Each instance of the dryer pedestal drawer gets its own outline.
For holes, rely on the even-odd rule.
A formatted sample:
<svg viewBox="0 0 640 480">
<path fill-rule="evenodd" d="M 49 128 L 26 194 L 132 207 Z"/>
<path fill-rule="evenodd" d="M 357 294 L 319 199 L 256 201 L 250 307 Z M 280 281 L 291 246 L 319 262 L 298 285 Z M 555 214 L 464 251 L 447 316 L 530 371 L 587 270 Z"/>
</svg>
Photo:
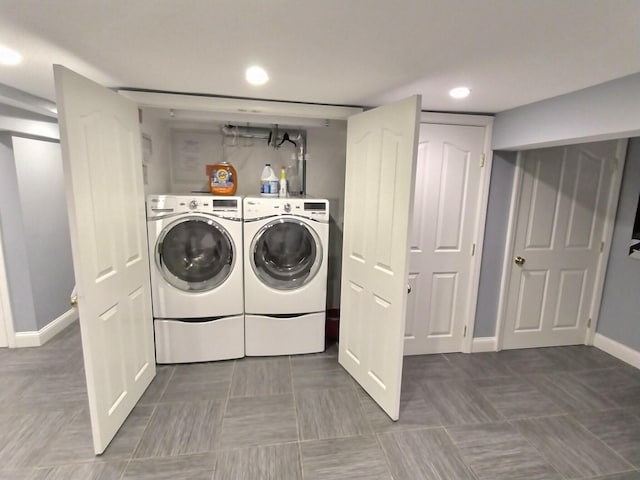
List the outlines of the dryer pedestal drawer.
<svg viewBox="0 0 640 480">
<path fill-rule="evenodd" d="M 160 364 L 201 362 L 239 358 L 244 356 L 244 315 L 236 315 L 203 322 L 194 322 L 170 319 L 154 319 L 156 354 L 156 362 Z"/>
<path fill-rule="evenodd" d="M 245 324 L 246 356 L 269 356 L 324 352 L 325 346 L 325 312 L 320 312 L 284 318 L 249 314 L 245 314 Z"/>
</svg>

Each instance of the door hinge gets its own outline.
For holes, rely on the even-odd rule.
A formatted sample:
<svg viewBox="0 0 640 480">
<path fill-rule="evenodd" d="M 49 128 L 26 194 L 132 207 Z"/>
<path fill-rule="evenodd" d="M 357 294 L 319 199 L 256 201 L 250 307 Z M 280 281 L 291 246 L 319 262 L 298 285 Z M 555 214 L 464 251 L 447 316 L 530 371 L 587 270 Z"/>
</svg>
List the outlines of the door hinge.
<svg viewBox="0 0 640 480">
<path fill-rule="evenodd" d="M 467 327 L 466 325 L 464 326 L 463 337 L 466 338 L 467 331 Z"/>
<path fill-rule="evenodd" d="M 475 254 L 476 249 L 476 245 L 474 242 L 472 245 L 471 256 L 474 256 Z"/>
<path fill-rule="evenodd" d="M 590 318 L 588 318 L 587 324 L 587 328 L 591 328 L 592 319 Z"/>
<path fill-rule="evenodd" d="M 605 242 L 603 241 L 601 241 L 600 246 L 600 252 L 603 252 L 604 250 Z"/>
<path fill-rule="evenodd" d="M 481 168 L 484 167 L 485 163 L 485 154 L 481 154 L 480 159 L 480 166 Z"/>
</svg>

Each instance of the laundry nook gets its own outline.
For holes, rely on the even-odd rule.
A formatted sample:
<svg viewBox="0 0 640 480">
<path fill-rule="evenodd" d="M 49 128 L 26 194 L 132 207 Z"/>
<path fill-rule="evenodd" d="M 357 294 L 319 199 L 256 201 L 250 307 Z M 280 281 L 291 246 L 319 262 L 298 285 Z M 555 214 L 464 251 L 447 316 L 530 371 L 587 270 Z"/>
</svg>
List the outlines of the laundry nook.
<svg viewBox="0 0 640 480">
<path fill-rule="evenodd" d="M 574 0 L 552 1 L 476 0 L 272 2 L 112 0 L 0 1 L 0 480 L 640 480 L 640 295 L 634 294 L 640 281 L 640 6 L 637 0 Z"/>
</svg>

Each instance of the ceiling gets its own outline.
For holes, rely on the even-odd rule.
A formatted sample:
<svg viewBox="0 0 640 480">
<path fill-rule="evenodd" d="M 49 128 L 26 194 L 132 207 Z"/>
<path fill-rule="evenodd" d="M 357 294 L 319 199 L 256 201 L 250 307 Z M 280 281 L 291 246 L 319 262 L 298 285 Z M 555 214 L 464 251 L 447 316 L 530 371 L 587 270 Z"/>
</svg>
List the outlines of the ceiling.
<svg viewBox="0 0 640 480">
<path fill-rule="evenodd" d="M 51 64 L 59 63 L 110 87 L 124 87 L 342 105 L 375 106 L 416 93 L 422 94 L 424 110 L 494 113 L 590 86 L 640 71 L 640 0 L 169 0 L 0 0 L 0 44 L 20 51 L 25 60 L 17 67 L 0 67 L 0 83 L 52 101 L 55 97 Z M 259 88 L 244 82 L 244 69 L 257 62 L 269 72 L 270 82 Z M 450 99 L 447 90 L 458 85 L 470 86 L 473 94 L 465 100 Z"/>
</svg>

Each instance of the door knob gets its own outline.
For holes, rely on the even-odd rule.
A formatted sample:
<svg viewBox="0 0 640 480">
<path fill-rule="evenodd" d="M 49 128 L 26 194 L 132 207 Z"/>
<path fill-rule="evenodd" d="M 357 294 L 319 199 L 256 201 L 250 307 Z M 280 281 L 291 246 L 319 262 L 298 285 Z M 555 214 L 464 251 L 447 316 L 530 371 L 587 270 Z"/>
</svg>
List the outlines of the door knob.
<svg viewBox="0 0 640 480">
<path fill-rule="evenodd" d="M 407 288 L 407 293 L 410 294 L 412 290 L 411 285 L 408 285 Z"/>
<path fill-rule="evenodd" d="M 522 266 L 526 261 L 526 259 L 520 256 L 518 256 L 514 259 L 514 263 L 519 266 Z"/>
<path fill-rule="evenodd" d="M 77 295 L 73 295 L 75 296 L 71 297 L 70 302 L 71 307 L 76 308 L 78 305 L 78 299 Z"/>
</svg>

